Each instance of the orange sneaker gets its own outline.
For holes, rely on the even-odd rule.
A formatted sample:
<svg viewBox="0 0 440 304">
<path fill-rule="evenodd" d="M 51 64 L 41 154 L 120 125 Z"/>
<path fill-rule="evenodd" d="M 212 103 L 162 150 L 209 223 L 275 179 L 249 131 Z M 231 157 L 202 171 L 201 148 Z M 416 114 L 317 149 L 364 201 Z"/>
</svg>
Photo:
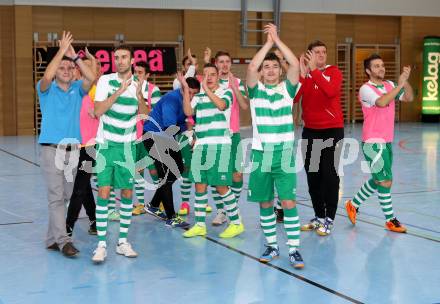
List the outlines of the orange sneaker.
<svg viewBox="0 0 440 304">
<path fill-rule="evenodd" d="M 406 233 L 407 229 L 407 228 L 398 221 L 396 217 L 385 223 L 385 228 L 391 231 L 399 233 Z"/>
<path fill-rule="evenodd" d="M 349 219 L 354 226 L 356 222 L 357 212 L 357 208 L 353 205 L 351 200 L 347 200 L 345 206 L 346 211 Z"/>
</svg>

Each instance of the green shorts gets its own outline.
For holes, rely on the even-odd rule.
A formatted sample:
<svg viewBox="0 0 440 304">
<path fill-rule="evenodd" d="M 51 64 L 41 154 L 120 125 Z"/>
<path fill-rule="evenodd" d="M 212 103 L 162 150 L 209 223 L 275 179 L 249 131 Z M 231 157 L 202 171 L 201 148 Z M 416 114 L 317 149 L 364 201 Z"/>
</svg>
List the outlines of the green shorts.
<svg viewBox="0 0 440 304">
<path fill-rule="evenodd" d="M 252 171 L 250 174 L 249 181 L 248 200 L 252 202 L 272 202 L 274 198 L 274 187 L 275 187 L 280 200 L 296 200 L 296 179 L 295 156 L 292 149 L 285 149 L 287 150 L 265 151 L 252 150 L 251 158 L 252 162 Z"/>
<path fill-rule="evenodd" d="M 368 163 L 370 169 L 374 180 L 379 182 L 393 179 L 392 172 L 392 164 L 393 160 L 392 143 L 362 143 L 362 148 L 365 158 Z"/>
<path fill-rule="evenodd" d="M 191 164 L 190 173 L 190 179 L 195 183 L 204 184 L 214 186 L 228 186 L 232 185 L 232 168 L 230 158 L 231 145 L 200 145 L 195 147 L 194 147 Z"/>
<path fill-rule="evenodd" d="M 231 149 L 231 160 L 232 164 L 233 172 L 243 172 L 244 163 L 243 162 L 243 151 L 241 143 L 241 138 L 240 133 L 233 133 L 231 138 L 232 142 Z"/>
<path fill-rule="evenodd" d="M 178 137 L 178 141 L 180 146 L 182 158 L 184 166 L 184 172 L 182 173 L 182 177 L 188 178 L 191 165 L 192 156 L 193 150 L 192 152 L 192 147 L 188 142 L 188 138 L 185 134 L 180 134 Z"/>
<path fill-rule="evenodd" d="M 96 169 L 99 187 L 108 186 L 112 186 L 116 189 L 133 189 L 135 171 L 136 145 L 135 143 L 130 144 L 109 143 L 97 145 L 96 162 L 95 171 Z"/>
</svg>

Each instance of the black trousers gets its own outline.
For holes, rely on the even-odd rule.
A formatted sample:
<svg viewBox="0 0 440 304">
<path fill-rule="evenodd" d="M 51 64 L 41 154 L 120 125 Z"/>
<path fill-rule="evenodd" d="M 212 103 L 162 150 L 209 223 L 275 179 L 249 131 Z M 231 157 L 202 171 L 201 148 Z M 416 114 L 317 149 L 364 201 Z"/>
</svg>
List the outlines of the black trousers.
<svg viewBox="0 0 440 304">
<path fill-rule="evenodd" d="M 161 143 L 161 137 L 152 137 L 148 138 L 143 142 L 146 149 L 150 155 L 154 160 L 154 164 L 156 168 L 159 179 L 159 186 L 155 192 L 150 205 L 157 208 L 162 201 L 168 220 L 175 216 L 175 212 L 174 205 L 172 187 L 173 183 L 179 178 L 184 169 L 182 157 L 177 141 L 173 139 L 166 144 Z M 157 160 L 154 156 L 155 153 L 157 156 Z M 165 145 L 169 148 L 164 149 Z"/>
<path fill-rule="evenodd" d="M 343 144 L 341 140 L 344 138 L 344 128 L 318 129 L 314 129 L 304 128 L 302 134 L 303 140 L 307 140 L 303 144 L 307 144 L 304 162 L 309 190 L 309 192 L 316 217 L 321 218 L 327 217 L 334 219 L 336 214 L 339 197 L 339 186 L 340 180 L 337 172 Z"/>
<path fill-rule="evenodd" d="M 91 156 L 87 154 L 86 150 L 83 146 L 80 150 L 79 162 L 77 174 L 75 179 L 74 186 L 67 213 L 66 224 L 72 228 L 73 228 L 77 220 L 82 206 L 84 206 L 87 215 L 90 221 L 96 221 L 96 216 L 95 212 L 96 208 L 95 202 L 90 181 L 91 177 L 91 173 L 86 172 L 87 171 L 81 169 L 85 161 L 89 162 L 90 166 L 88 171 L 91 172 L 91 165 L 94 160 Z"/>
</svg>

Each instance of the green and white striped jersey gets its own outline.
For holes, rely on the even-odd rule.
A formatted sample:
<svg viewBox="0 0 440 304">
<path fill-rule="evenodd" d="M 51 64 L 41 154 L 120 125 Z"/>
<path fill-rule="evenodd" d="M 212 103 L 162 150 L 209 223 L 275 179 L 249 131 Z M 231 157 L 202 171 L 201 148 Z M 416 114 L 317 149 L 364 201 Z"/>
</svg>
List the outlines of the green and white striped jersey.
<svg viewBox="0 0 440 304">
<path fill-rule="evenodd" d="M 239 89 L 243 96 L 246 96 L 245 85 L 243 81 L 241 79 L 237 78 L 239 82 Z M 220 88 L 221 86 L 224 89 L 228 89 L 229 87 L 229 79 L 219 79 Z"/>
<path fill-rule="evenodd" d="M 154 108 L 154 105 L 159 101 L 161 97 L 161 93 L 159 88 L 155 85 L 154 85 L 151 96 L 151 108 Z M 144 92 L 143 94 L 146 101 L 146 105 L 148 106 L 148 85 L 151 83 L 145 80 L 142 86 L 142 91 Z"/>
<path fill-rule="evenodd" d="M 277 85 L 265 85 L 259 81 L 253 88 L 248 87 L 249 96 L 253 129 L 253 134 L 252 149 L 264 151 L 269 150 L 281 150 L 289 147 L 293 148 L 294 140 L 294 128 L 292 112 L 293 100 L 297 90 L 297 85 L 292 85 L 289 80 L 285 80 Z"/>
<path fill-rule="evenodd" d="M 100 122 L 96 138 L 96 143 L 103 143 L 107 141 L 111 142 L 120 143 L 134 142 L 136 139 L 136 117 L 138 113 L 138 101 L 136 95 L 136 83 L 132 75 L 132 82 L 128 88 L 116 100 L 110 109 L 100 117 Z M 103 102 L 117 91 L 121 85 L 121 81 L 118 77 L 118 73 L 111 73 L 113 74 L 102 75 L 98 81 L 95 98 L 95 102 Z M 148 99 L 148 90 L 143 92 L 144 98 Z"/>
<path fill-rule="evenodd" d="M 209 98 L 206 93 L 200 93 L 195 95 L 190 103 L 196 115 L 196 127 L 195 125 L 196 141 L 195 146 L 204 145 L 231 144 L 231 134 L 229 129 L 230 121 L 232 98 L 232 90 L 219 87 L 214 93 L 226 102 L 226 109 L 223 111 L 219 110 L 213 102 Z"/>
</svg>

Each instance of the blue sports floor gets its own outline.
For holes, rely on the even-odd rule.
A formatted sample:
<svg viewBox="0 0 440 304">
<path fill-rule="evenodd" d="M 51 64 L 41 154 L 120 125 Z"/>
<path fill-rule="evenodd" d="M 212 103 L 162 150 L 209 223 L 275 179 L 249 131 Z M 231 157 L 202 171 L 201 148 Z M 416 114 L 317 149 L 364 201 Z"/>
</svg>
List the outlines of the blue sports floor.
<svg viewBox="0 0 440 304">
<path fill-rule="evenodd" d="M 369 175 L 361 172 L 361 157 L 343 169 L 345 174 L 341 181 L 341 199 L 333 233 L 327 237 L 321 237 L 312 232 L 302 232 L 301 237 L 301 252 L 306 264 L 304 270 L 295 270 L 289 264 L 282 226 L 278 226 L 281 257 L 270 264 L 260 264 L 257 259 L 264 250 L 264 238 L 259 227 L 258 205 L 246 202 L 246 191 L 241 194 L 240 207 L 246 229 L 245 233 L 235 239 L 224 240 L 217 235 L 224 227 L 215 228 L 210 225 L 211 215 L 207 220 L 209 233 L 207 238 L 183 239 L 182 230 L 169 228 L 162 222 L 149 215 L 134 217 L 128 237 L 140 257 L 130 260 L 115 253 L 118 223 L 112 221 L 109 226 L 108 257 L 103 265 L 95 265 L 90 261 L 97 242 L 96 237 L 87 235 L 88 221 L 83 215 L 74 230 L 74 243 L 81 252 L 76 259 L 67 259 L 58 252 L 45 250 L 44 241 L 47 224 L 47 210 L 46 193 L 39 167 L 38 147 L 35 137 L 0 137 L 0 303 L 241 303 L 440 303 L 440 124 L 397 124 L 394 149 L 394 184 L 392 192 L 395 214 L 408 228 L 408 234 L 397 234 L 384 230 L 384 218 L 375 195 L 362 205 L 357 225 L 353 227 L 345 216 L 344 201 L 351 198 Z M 304 172 L 298 174 L 298 204 L 301 223 L 307 222 L 313 215 Z M 346 125 L 346 137 L 360 138 L 361 125 Z M 180 203 L 179 188 L 175 185 L 176 209 Z M 250 136 L 250 130 L 242 130 L 242 137 Z M 147 201 L 153 194 L 146 192 Z"/>
</svg>

